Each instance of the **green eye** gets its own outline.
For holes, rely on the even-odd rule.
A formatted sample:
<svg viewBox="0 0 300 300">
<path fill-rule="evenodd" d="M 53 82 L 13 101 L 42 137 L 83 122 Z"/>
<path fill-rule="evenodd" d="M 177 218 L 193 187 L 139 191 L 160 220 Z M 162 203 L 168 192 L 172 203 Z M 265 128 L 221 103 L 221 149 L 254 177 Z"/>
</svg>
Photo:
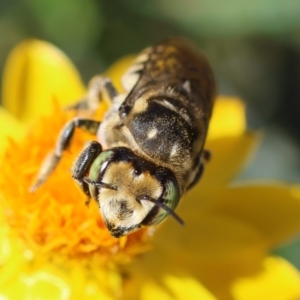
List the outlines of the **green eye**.
<svg viewBox="0 0 300 300">
<path fill-rule="evenodd" d="M 99 181 L 99 177 L 102 172 L 103 171 L 104 171 L 109 161 L 113 154 L 113 151 L 104 151 L 96 158 L 92 164 L 92 165 L 89 172 L 89 179 L 93 181 Z M 89 188 L 91 196 L 96 199 L 96 189 L 95 185 L 93 185 L 89 184 Z"/>
<path fill-rule="evenodd" d="M 169 208 L 173 211 L 177 206 L 179 202 L 180 198 L 180 195 L 179 186 L 176 180 L 175 179 L 171 179 L 166 182 L 165 186 L 165 190 L 162 196 L 161 196 L 163 204 Z M 169 213 L 165 210 L 161 208 L 159 208 L 158 212 L 151 222 L 151 225 L 155 225 L 160 223 L 169 216 Z"/>
</svg>

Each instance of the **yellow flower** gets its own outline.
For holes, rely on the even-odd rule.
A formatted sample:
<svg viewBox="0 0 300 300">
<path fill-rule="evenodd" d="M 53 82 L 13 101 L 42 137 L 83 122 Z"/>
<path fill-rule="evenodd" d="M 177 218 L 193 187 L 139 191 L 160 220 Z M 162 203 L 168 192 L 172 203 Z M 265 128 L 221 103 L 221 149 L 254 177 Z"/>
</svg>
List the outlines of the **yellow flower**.
<svg viewBox="0 0 300 300">
<path fill-rule="evenodd" d="M 261 299 L 284 300 L 300 298 L 300 277 L 298 271 L 284 259 L 268 255 L 269 250 L 298 232 L 300 228 L 300 186 L 280 183 L 243 183 L 227 186 L 257 145 L 260 135 L 246 132 L 245 125 L 244 106 L 239 99 L 220 97 L 216 104 L 206 147 L 212 151 L 213 156 L 200 183 L 183 198 L 177 212 L 187 223 L 182 229 L 172 220 L 168 220 L 156 229 L 153 238 L 147 228 L 120 239 L 112 238 L 102 222 L 96 203 L 92 203 L 88 208 L 84 205 L 85 198 L 73 183 L 68 172 L 74 158 L 86 140 L 93 137 L 81 132 L 77 133 L 74 143 L 53 175 L 36 193 L 30 194 L 28 190 L 43 158 L 53 146 L 59 129 L 73 114 L 63 112 L 60 105 L 82 97 L 84 93 L 84 88 L 74 67 L 62 53 L 50 44 L 32 39 L 20 45 L 11 53 L 5 68 L 3 84 L 3 102 L 6 109 L 0 109 L 1 128 L 0 132 L 1 166 L 0 189 L 1 212 L 0 217 L 0 299 L 163 299 L 244 300 Z M 119 77 L 132 59 L 126 58 L 112 67 L 107 73 L 120 88 Z M 104 110 L 101 106 L 97 117 L 102 118 Z"/>
</svg>

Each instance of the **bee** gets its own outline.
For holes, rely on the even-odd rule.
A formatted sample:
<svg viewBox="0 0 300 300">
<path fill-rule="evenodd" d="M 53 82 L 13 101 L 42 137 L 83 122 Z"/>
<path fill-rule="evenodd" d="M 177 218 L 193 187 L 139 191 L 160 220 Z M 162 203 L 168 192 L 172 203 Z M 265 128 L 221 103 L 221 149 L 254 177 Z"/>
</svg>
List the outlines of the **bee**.
<svg viewBox="0 0 300 300">
<path fill-rule="evenodd" d="M 60 161 L 64 152 L 71 144 L 74 134 L 75 128 L 80 128 L 95 135 L 95 140 L 88 143 L 75 160 L 72 170 L 72 177 L 89 199 L 93 198 L 98 202 L 103 220 L 112 236 L 118 238 L 133 232 L 140 228 L 159 224 L 170 215 L 183 225 L 183 221 L 174 211 L 184 193 L 194 186 L 199 180 L 203 172 L 205 163 L 209 157 L 209 152 L 203 149 L 207 133 L 215 96 L 215 82 L 212 70 L 206 58 L 188 41 L 182 38 L 169 38 L 152 47 L 145 49 L 136 59 L 133 64 L 122 77 L 122 84 L 126 92 L 120 95 L 109 78 L 101 76 L 94 77 L 89 86 L 86 98 L 73 105 L 71 109 L 94 112 L 102 101 L 104 94 L 109 97 L 111 104 L 102 121 L 91 118 L 76 117 L 67 123 L 60 132 L 54 151 L 45 159 L 31 191 L 35 190 L 48 178 Z"/>
</svg>

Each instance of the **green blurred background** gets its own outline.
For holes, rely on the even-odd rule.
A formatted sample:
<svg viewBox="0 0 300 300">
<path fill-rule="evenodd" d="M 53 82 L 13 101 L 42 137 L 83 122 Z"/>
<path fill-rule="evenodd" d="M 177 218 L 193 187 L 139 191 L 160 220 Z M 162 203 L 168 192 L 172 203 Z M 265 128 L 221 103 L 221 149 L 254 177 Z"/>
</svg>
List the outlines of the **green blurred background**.
<svg viewBox="0 0 300 300">
<path fill-rule="evenodd" d="M 33 37 L 50 41 L 62 49 L 74 61 L 86 83 L 94 74 L 102 72 L 116 59 L 126 54 L 139 52 L 143 48 L 169 36 L 184 36 L 191 39 L 205 52 L 212 64 L 216 75 L 220 94 L 241 96 L 247 103 L 248 124 L 250 129 L 264 128 L 266 137 L 254 161 L 243 173 L 239 179 L 259 178 L 271 178 L 300 183 L 300 24 L 300 0 L 254 0 L 250 1 L 236 0 L 108 0 L 53 0 L 49 1 L 33 0 L 0 0 L 0 74 L 2 74 L 5 59 L 12 48 L 18 43 L 26 38 Z M 275 251 L 300 268 L 300 239 L 296 238 Z"/>
</svg>

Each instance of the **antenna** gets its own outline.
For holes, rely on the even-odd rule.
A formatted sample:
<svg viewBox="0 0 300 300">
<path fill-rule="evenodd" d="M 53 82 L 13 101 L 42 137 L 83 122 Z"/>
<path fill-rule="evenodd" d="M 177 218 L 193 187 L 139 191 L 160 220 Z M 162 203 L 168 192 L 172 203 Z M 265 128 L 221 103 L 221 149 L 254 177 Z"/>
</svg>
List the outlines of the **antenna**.
<svg viewBox="0 0 300 300">
<path fill-rule="evenodd" d="M 139 201 L 144 200 L 149 201 L 153 203 L 157 206 L 163 209 L 164 210 L 177 221 L 180 225 L 184 226 L 185 223 L 184 222 L 175 212 L 163 203 L 147 195 L 141 195 L 136 198 Z"/>
</svg>

